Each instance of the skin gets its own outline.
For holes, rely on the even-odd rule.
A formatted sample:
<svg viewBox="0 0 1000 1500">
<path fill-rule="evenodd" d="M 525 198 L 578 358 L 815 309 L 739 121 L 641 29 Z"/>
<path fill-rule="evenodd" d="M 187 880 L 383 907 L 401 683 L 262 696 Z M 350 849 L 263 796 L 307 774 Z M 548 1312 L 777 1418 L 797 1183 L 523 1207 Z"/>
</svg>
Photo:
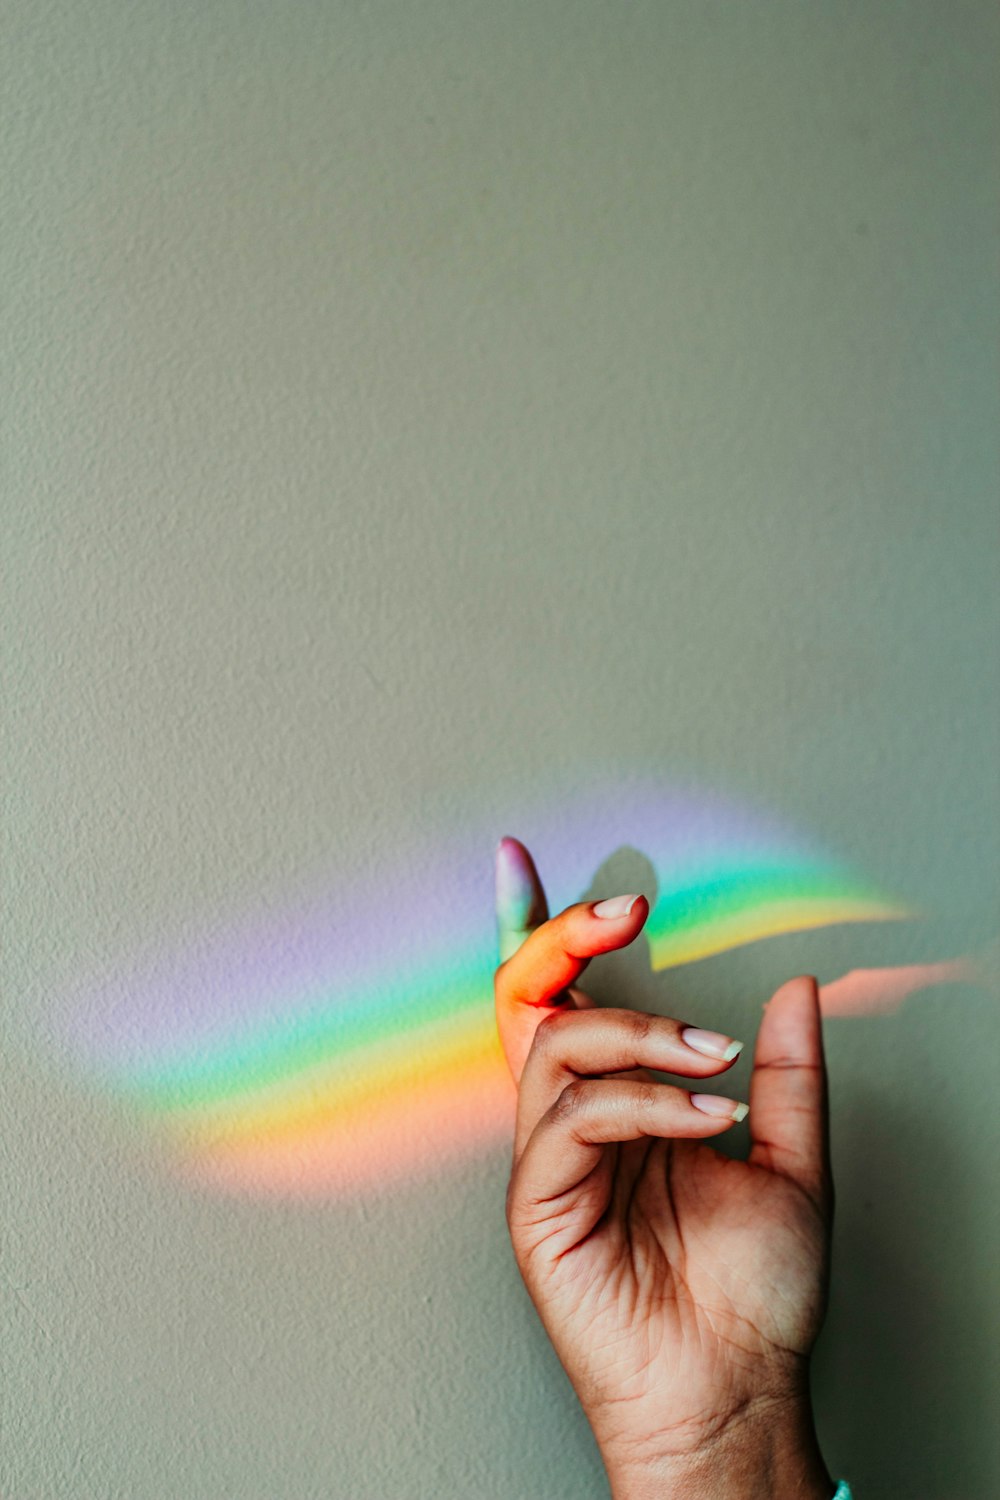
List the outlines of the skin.
<svg viewBox="0 0 1000 1500">
<path fill-rule="evenodd" d="M 709 1140 L 734 1126 L 731 1118 L 703 1113 L 691 1103 L 691 1093 L 711 1093 L 733 1063 L 701 1055 L 681 1040 L 684 1021 L 623 1009 L 597 1008 L 575 985 L 591 957 L 632 943 L 650 912 L 641 895 L 626 917 L 595 917 L 595 903 L 578 903 L 549 920 L 544 891 L 527 848 L 506 838 L 498 851 L 498 908 L 502 961 L 496 972 L 496 1013 L 500 1038 L 519 1093 L 506 1218 L 520 1274 L 589 1419 L 606 1467 L 614 1500 L 752 1500 L 830 1500 L 836 1490 L 818 1449 L 810 1406 L 808 1365 L 825 1309 L 833 1196 L 829 1161 L 826 1078 L 816 979 L 803 975 L 784 984 L 766 1005 L 756 1043 L 749 1103 L 750 1154 L 746 1161 L 728 1159 Z M 661 1071 L 697 1081 L 691 1091 L 657 1078 Z"/>
</svg>

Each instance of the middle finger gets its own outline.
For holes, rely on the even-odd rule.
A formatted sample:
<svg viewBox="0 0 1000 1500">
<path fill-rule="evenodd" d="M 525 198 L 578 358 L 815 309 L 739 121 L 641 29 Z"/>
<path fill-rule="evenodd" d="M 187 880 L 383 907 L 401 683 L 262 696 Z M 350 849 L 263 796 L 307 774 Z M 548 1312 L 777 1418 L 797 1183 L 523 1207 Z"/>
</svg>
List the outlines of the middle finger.
<svg viewBox="0 0 1000 1500">
<path fill-rule="evenodd" d="M 640 1067 L 696 1078 L 716 1076 L 732 1066 L 744 1044 L 722 1034 L 691 1027 L 682 1020 L 627 1009 L 559 1010 L 546 1016 L 537 1027 L 519 1084 L 514 1151 L 516 1161 L 536 1125 L 573 1078 L 621 1074 Z"/>
</svg>

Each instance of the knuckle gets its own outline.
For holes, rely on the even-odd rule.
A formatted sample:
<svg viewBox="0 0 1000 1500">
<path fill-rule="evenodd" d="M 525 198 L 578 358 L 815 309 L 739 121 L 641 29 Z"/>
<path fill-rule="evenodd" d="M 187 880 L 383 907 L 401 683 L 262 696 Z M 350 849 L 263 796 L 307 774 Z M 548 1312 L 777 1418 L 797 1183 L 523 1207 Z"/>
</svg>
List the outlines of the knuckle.
<svg viewBox="0 0 1000 1500">
<path fill-rule="evenodd" d="M 516 1254 L 520 1257 L 520 1241 L 526 1227 L 531 1221 L 531 1206 L 528 1202 L 515 1174 L 508 1184 L 505 1206 L 505 1216 L 508 1232 Z"/>
<path fill-rule="evenodd" d="M 629 1040 L 632 1044 L 641 1044 L 649 1037 L 653 1027 L 654 1018 L 649 1013 L 638 1011 L 629 1011 L 624 1014 Z"/>
<path fill-rule="evenodd" d="M 778 1055 L 757 1064 L 758 1071 L 785 1071 L 806 1074 L 822 1074 L 824 1070 L 822 1065 L 787 1055 Z"/>
<path fill-rule="evenodd" d="M 632 1087 L 632 1102 L 637 1111 L 648 1114 L 658 1104 L 660 1097 L 660 1092 L 656 1085 L 651 1083 L 637 1082 Z"/>
<path fill-rule="evenodd" d="M 532 1043 L 532 1049 L 537 1055 L 551 1057 L 562 1044 L 561 1032 L 565 1029 L 566 1016 L 573 1013 L 565 1011 L 553 1011 L 543 1017 L 536 1028 Z"/>
<path fill-rule="evenodd" d="M 589 1081 L 575 1078 L 562 1090 L 551 1108 L 551 1117 L 555 1123 L 564 1123 L 580 1116 L 585 1110 L 592 1091 Z"/>
</svg>

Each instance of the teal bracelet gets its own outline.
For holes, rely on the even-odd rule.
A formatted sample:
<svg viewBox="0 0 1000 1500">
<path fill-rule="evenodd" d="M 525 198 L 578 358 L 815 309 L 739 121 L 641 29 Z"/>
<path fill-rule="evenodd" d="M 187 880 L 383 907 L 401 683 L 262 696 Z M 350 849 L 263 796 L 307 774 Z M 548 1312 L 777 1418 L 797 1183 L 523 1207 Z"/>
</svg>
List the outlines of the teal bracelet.
<svg viewBox="0 0 1000 1500">
<path fill-rule="evenodd" d="M 850 1488 L 846 1481 L 842 1480 L 838 1483 L 838 1487 L 833 1497 L 833 1500 L 853 1500 Z"/>
</svg>

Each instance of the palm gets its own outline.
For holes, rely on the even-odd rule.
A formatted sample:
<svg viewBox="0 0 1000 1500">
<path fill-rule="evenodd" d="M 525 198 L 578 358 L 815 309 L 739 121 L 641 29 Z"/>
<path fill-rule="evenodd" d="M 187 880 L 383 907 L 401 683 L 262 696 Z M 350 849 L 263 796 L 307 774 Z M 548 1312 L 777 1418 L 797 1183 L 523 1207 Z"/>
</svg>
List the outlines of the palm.
<svg viewBox="0 0 1000 1500">
<path fill-rule="evenodd" d="M 525 1245 L 522 1266 L 528 1286 L 572 1381 L 602 1406 L 613 1399 L 655 1405 L 651 1420 L 686 1433 L 726 1387 L 732 1403 L 741 1400 L 740 1374 L 762 1355 L 807 1355 L 823 1317 L 817 1266 L 823 1259 L 826 1232 L 817 1206 L 793 1182 L 766 1169 L 728 1158 L 701 1142 L 646 1140 L 611 1147 L 577 1209 L 589 1220 L 595 1207 L 590 1194 L 600 1195 L 608 1209 L 594 1231 L 557 1259 L 546 1258 L 544 1231 L 533 1249 Z"/>
</svg>

